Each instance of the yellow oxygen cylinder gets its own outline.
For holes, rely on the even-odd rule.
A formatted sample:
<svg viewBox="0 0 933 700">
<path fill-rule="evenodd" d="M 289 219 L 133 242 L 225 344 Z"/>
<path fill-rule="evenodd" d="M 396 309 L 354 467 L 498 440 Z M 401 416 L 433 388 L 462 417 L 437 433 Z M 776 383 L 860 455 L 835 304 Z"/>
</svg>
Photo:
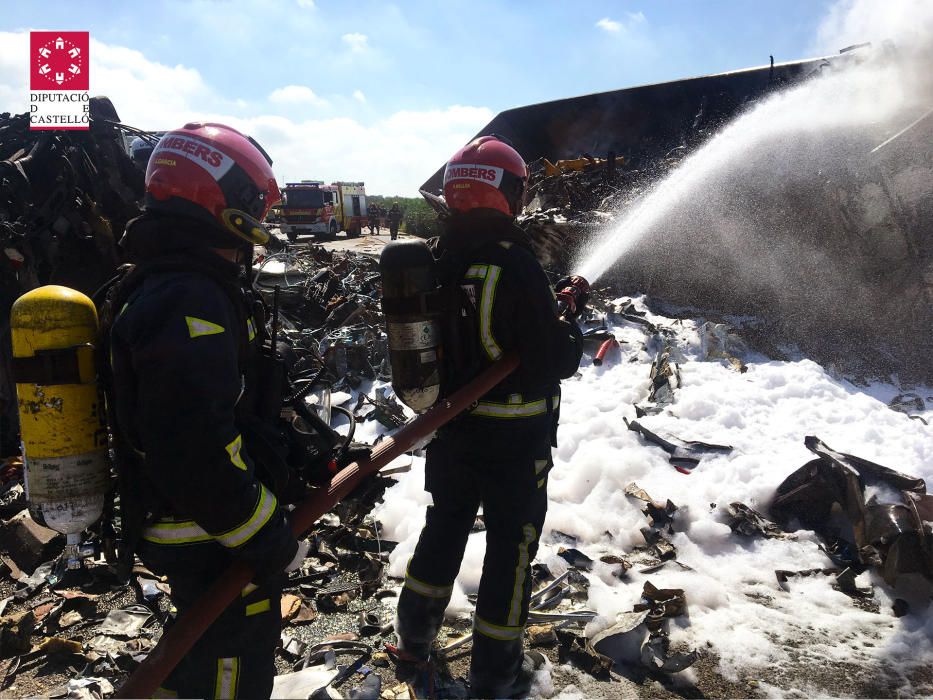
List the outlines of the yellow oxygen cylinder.
<svg viewBox="0 0 933 700">
<path fill-rule="evenodd" d="M 26 492 L 30 514 L 37 523 L 67 535 L 70 548 L 77 547 L 82 532 L 96 522 L 102 514 L 109 483 L 109 468 L 106 422 L 96 383 L 94 352 L 98 331 L 98 319 L 94 303 L 84 294 L 63 286 L 49 285 L 32 290 L 18 298 L 11 310 L 11 326 L 14 378 L 17 393 L 25 469 Z M 69 566 L 77 565 L 72 557 Z"/>
</svg>

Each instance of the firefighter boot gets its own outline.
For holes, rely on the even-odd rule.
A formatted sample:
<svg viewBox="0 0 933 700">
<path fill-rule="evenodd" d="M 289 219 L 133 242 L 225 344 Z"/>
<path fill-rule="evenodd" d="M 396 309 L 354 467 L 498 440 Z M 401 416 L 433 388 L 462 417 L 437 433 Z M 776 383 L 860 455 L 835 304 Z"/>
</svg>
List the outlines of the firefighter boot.
<svg viewBox="0 0 933 700">
<path fill-rule="evenodd" d="M 494 640 L 482 634 L 475 634 L 469 677 L 470 683 L 470 698 L 524 698 L 528 696 L 536 671 L 544 665 L 544 656 L 538 652 L 529 652 L 522 654 L 522 640 Z"/>
<path fill-rule="evenodd" d="M 398 639 L 398 648 L 404 658 L 411 660 L 427 660 L 435 638 L 440 630 L 445 609 L 449 600 L 449 594 L 445 597 L 430 597 L 416 593 L 408 586 L 401 591 L 395 627 Z"/>
<path fill-rule="evenodd" d="M 395 665 L 395 675 L 397 680 L 407 684 L 416 689 L 416 697 L 435 697 L 435 689 L 438 684 L 437 671 L 433 656 L 423 657 L 413 655 L 394 645 L 386 644 L 385 650 L 390 659 Z"/>
</svg>

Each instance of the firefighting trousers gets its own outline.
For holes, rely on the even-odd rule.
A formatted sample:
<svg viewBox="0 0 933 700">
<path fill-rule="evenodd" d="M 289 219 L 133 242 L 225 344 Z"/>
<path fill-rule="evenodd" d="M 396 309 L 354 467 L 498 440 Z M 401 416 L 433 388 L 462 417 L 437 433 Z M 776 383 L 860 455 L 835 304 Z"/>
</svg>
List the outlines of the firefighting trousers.
<svg viewBox="0 0 933 700">
<path fill-rule="evenodd" d="M 281 634 L 280 600 L 286 575 L 282 574 L 260 585 L 250 584 L 241 593 L 240 597 L 224 611 L 197 642 L 163 683 L 155 697 L 227 699 L 240 698 L 270 698 L 275 674 L 274 653 Z M 154 545 L 148 542 L 139 551 L 140 559 L 155 572 L 168 577 L 172 601 L 180 618 L 223 573 L 232 561 L 216 542 L 187 545 Z"/>
<path fill-rule="evenodd" d="M 521 667 L 523 631 L 527 618 L 531 587 L 531 569 L 547 508 L 547 477 L 551 465 L 549 416 L 521 420 L 481 421 L 489 426 L 468 425 L 442 430 L 427 448 L 426 488 L 432 495 L 434 504 L 427 509 L 426 523 L 408 567 L 405 584 L 399 600 L 397 628 L 401 649 L 426 658 L 441 624 L 478 510 L 482 504 L 486 533 L 486 550 L 474 619 L 474 636 L 470 675 L 471 687 L 494 694 L 505 693 L 516 678 Z"/>
</svg>

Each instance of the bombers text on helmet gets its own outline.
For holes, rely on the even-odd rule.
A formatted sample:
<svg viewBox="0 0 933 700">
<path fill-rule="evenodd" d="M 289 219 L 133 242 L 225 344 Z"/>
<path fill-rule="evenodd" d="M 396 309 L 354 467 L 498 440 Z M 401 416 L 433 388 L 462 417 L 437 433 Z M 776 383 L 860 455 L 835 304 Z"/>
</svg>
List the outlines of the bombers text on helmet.
<svg viewBox="0 0 933 700">
<path fill-rule="evenodd" d="M 146 205 L 149 209 L 191 216 L 213 223 L 244 242 L 255 244 L 266 244 L 270 236 L 261 223 L 271 206 L 280 201 L 281 197 L 272 169 L 272 161 L 258 143 L 229 126 L 213 123 L 188 123 L 181 128 L 166 133 L 158 143 L 149 161 L 146 176 Z M 237 239 L 231 239 L 231 248 Z"/>
<path fill-rule="evenodd" d="M 477 209 L 492 209 L 511 217 L 518 215 L 528 173 L 525 162 L 515 149 L 496 136 L 483 136 L 474 140 L 455 154 L 447 164 L 444 177 L 444 193 L 447 204 L 451 209 L 463 213 Z"/>
</svg>

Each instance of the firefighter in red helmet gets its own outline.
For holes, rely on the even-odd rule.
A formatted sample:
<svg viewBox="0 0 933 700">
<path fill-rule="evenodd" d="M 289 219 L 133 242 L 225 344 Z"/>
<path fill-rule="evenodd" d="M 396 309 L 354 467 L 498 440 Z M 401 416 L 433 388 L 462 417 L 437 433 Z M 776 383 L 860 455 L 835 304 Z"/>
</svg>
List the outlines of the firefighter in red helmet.
<svg viewBox="0 0 933 700">
<path fill-rule="evenodd" d="M 253 246 L 271 242 L 260 221 L 280 197 L 269 158 L 256 142 L 226 125 L 193 122 L 163 135 L 147 163 L 145 214 L 129 223 L 121 243 L 135 267 L 111 288 L 102 314 L 110 342 L 109 397 L 122 507 L 124 564 L 131 565 L 134 551 L 152 571 L 168 576 L 174 605 L 182 615 L 234 560 L 246 560 L 259 574 L 203 636 L 164 683 L 164 697 L 269 698 L 275 673 L 273 652 L 280 638 L 280 598 L 286 571 L 299 565 L 308 549 L 292 535 L 277 496 L 287 476 L 266 450 L 254 449 L 256 416 L 251 413 L 258 382 L 252 368 L 267 339 L 263 321 L 243 274 L 251 266 Z"/>
<path fill-rule="evenodd" d="M 511 349 L 519 351 L 520 368 L 490 391 L 467 412 L 439 430 L 427 449 L 426 488 L 434 499 L 410 563 L 398 607 L 397 629 L 400 670 L 430 666 L 430 656 L 478 509 L 482 506 L 486 528 L 486 552 L 475 611 L 473 647 L 469 678 L 473 697 L 506 697 L 527 694 L 532 674 L 532 661 L 523 654 L 523 629 L 527 618 L 531 586 L 531 569 L 547 507 L 547 485 L 560 403 L 559 380 L 575 373 L 582 354 L 582 339 L 576 323 L 559 318 L 554 293 L 523 232 L 513 221 L 520 209 L 528 172 L 520 153 L 499 137 L 483 136 L 466 145 L 447 163 L 443 192 L 451 212 L 434 250 L 448 308 L 444 334 L 446 393 L 459 388 Z"/>
</svg>

